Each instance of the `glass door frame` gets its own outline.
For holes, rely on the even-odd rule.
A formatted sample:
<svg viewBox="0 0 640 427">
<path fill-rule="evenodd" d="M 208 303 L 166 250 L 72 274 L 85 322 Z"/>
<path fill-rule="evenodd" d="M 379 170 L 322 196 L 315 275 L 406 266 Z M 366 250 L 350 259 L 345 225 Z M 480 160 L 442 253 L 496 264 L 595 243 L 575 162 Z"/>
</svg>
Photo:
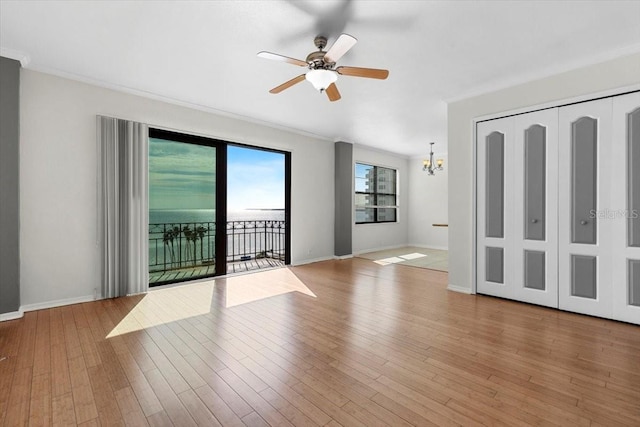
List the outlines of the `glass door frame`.
<svg viewBox="0 0 640 427">
<path fill-rule="evenodd" d="M 197 279 L 227 275 L 227 270 L 227 147 L 231 145 L 245 148 L 284 154 L 285 181 L 285 265 L 291 265 L 291 173 L 292 157 L 291 152 L 245 144 L 167 130 L 153 127 L 149 127 L 149 138 L 154 138 L 216 148 L 216 206 L 215 210 L 216 214 L 215 223 L 216 227 L 215 238 L 215 269 L 214 274 L 201 276 Z M 158 286 L 181 282 L 185 280 L 173 280 L 159 283 Z"/>
<path fill-rule="evenodd" d="M 285 265 L 291 265 L 291 182 L 291 157 L 292 159 L 291 152 L 287 151 L 269 148 L 234 142 L 224 142 L 228 145 L 244 148 L 269 152 L 276 153 L 284 155 L 285 179 L 285 192 L 284 196 L 285 206 Z M 225 188 L 226 184 L 226 149 L 225 151 Z M 225 200 L 225 210 L 226 208 L 226 198 Z"/>
<path fill-rule="evenodd" d="M 225 141 L 194 135 L 187 134 L 156 128 L 149 127 L 149 137 L 171 141 L 211 147 L 216 149 L 216 167 L 215 174 L 216 178 L 215 203 L 215 269 L 214 274 L 210 275 L 199 276 L 198 279 L 224 275 L 226 274 L 226 233 L 227 209 L 227 142 Z M 183 280 L 174 280 L 158 283 L 158 285 L 163 285 L 185 281 Z"/>
</svg>

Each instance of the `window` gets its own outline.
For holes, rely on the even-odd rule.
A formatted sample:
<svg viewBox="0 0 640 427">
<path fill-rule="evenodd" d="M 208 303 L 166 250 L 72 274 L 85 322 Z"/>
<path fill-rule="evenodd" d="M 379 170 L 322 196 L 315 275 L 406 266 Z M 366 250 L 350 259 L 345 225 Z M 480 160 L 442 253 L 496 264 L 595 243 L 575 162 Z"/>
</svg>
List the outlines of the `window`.
<svg viewBox="0 0 640 427">
<path fill-rule="evenodd" d="M 355 170 L 355 190 L 356 224 L 369 223 L 397 222 L 397 171 L 393 169 L 359 163 L 356 163 Z"/>
</svg>

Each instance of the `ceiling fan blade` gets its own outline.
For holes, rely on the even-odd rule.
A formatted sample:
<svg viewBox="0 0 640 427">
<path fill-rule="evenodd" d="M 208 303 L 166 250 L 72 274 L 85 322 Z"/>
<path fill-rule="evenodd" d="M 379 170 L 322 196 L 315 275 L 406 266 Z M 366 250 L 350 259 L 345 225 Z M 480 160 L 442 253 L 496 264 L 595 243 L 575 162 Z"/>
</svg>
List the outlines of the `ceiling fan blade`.
<svg viewBox="0 0 640 427">
<path fill-rule="evenodd" d="M 349 50 L 356 44 L 357 40 L 356 38 L 350 35 L 342 33 L 339 37 L 331 47 L 326 53 L 324 57 L 324 61 L 328 63 L 335 63 Z"/>
<path fill-rule="evenodd" d="M 274 88 L 269 91 L 270 93 L 275 94 L 279 93 L 288 88 L 304 80 L 305 80 L 305 74 L 302 74 L 298 76 Z"/>
<path fill-rule="evenodd" d="M 256 54 L 261 58 L 275 60 L 292 64 L 304 67 L 307 67 L 308 65 L 306 62 L 298 59 L 288 57 L 270 52 L 263 51 Z"/>
<path fill-rule="evenodd" d="M 389 74 L 389 70 L 379 69 L 366 68 L 352 67 L 348 67 L 343 66 L 336 68 L 336 72 L 341 75 L 361 77 L 371 78 L 378 79 L 386 79 Z"/>
<path fill-rule="evenodd" d="M 339 92 L 335 83 L 330 84 L 325 91 L 329 99 L 329 100 L 333 102 L 338 100 L 342 98 L 341 97 L 340 92 Z"/>
</svg>

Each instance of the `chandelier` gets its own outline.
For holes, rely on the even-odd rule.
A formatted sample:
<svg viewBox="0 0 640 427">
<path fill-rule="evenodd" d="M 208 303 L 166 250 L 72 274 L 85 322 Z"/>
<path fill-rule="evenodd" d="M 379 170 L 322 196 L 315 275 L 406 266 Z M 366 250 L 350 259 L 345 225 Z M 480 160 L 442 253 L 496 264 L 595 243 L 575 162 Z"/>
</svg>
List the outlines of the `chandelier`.
<svg viewBox="0 0 640 427">
<path fill-rule="evenodd" d="M 430 142 L 431 148 L 430 154 L 428 159 L 423 160 L 423 171 L 428 172 L 428 175 L 434 175 L 436 170 L 443 170 L 443 166 L 444 159 L 437 159 L 434 164 L 434 157 L 433 148 L 434 142 Z"/>
</svg>

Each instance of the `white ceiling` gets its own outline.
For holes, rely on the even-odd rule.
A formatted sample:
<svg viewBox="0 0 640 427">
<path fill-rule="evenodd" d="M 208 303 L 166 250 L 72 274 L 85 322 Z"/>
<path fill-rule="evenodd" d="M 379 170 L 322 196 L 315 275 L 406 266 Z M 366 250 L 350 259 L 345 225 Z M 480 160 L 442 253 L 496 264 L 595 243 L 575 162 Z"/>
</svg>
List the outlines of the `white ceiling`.
<svg viewBox="0 0 640 427">
<path fill-rule="evenodd" d="M 27 57 L 26 67 L 138 93 L 145 93 L 337 140 L 353 142 L 408 155 L 426 154 L 429 141 L 436 141 L 435 152 L 446 152 L 446 101 L 502 87 L 622 55 L 640 51 L 640 1 L 509 1 L 228 1 L 44 1 L 0 1 L 0 51 L 4 56 Z M 390 69 L 387 81 L 341 76 L 337 83 L 343 99 L 332 103 L 305 81 L 275 96 L 267 91 L 305 71 L 292 65 L 257 58 L 257 52 L 264 50 L 302 59 L 315 48 L 312 40 L 318 33 L 329 36 L 329 46 L 342 31 L 353 35 L 360 41 L 337 64 Z"/>
</svg>

